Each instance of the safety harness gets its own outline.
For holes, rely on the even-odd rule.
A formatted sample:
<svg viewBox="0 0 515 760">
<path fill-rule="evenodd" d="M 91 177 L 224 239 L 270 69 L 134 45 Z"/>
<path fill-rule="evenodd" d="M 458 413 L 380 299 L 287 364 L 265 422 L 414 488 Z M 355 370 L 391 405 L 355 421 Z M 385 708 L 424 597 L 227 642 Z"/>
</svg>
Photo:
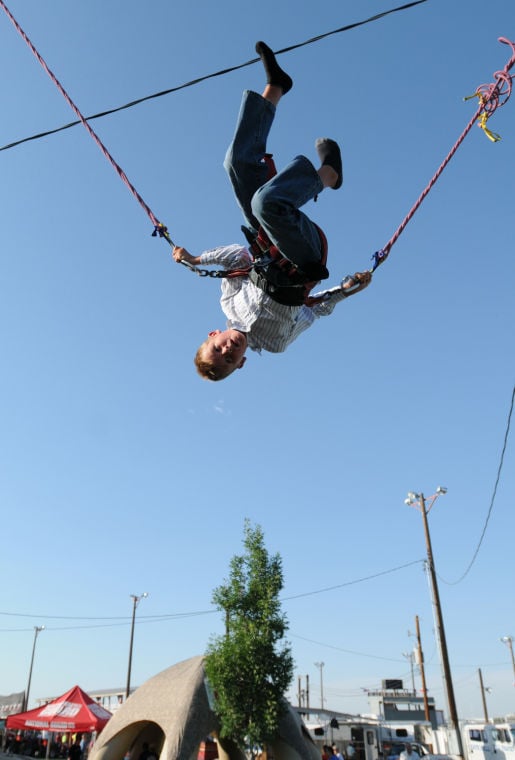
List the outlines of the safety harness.
<svg viewBox="0 0 515 760">
<path fill-rule="evenodd" d="M 200 276 L 221 279 L 229 279 L 239 277 L 246 277 L 278 303 L 288 306 L 298 306 L 305 305 L 311 307 L 329 300 L 336 294 L 341 295 L 343 289 L 345 298 L 362 289 L 362 282 L 354 276 L 346 276 L 338 286 L 325 290 L 316 296 L 311 296 L 310 292 L 320 281 L 329 277 L 327 266 L 328 244 L 324 232 L 318 225 L 314 225 L 319 235 L 321 256 L 320 260 L 309 265 L 309 272 L 302 271 L 273 244 L 261 226 L 257 233 L 245 226 L 241 227 L 252 257 L 252 263 L 248 266 L 232 270 L 212 270 L 196 266 L 183 259 L 179 262 Z M 267 181 L 277 174 L 272 154 L 264 154 L 263 161 L 268 167 Z M 157 229 L 154 234 L 161 234 Z"/>
<path fill-rule="evenodd" d="M 270 240 L 261 227 L 257 235 L 253 235 L 248 228 L 242 226 L 242 230 L 247 240 L 249 249 L 253 259 L 253 264 L 245 273 L 254 284 L 265 292 L 275 301 L 284 305 L 295 306 L 310 303 L 310 292 L 320 280 L 329 277 L 325 266 L 327 259 L 327 240 L 322 230 L 316 227 L 319 234 L 322 254 L 320 265 L 320 277 L 316 280 L 309 280 L 307 275 L 286 258 Z M 241 276 L 241 273 L 229 272 L 229 276 Z"/>
<path fill-rule="evenodd" d="M 245 270 L 228 271 L 227 276 L 232 277 L 246 275 L 258 287 L 268 294 L 272 299 L 281 304 L 289 306 L 311 305 L 318 300 L 309 295 L 311 291 L 322 279 L 326 279 L 329 275 L 326 265 L 328 250 L 327 240 L 323 231 L 315 224 L 320 239 L 321 259 L 312 267 L 312 271 L 306 273 L 299 269 L 292 261 L 285 257 L 276 245 L 271 241 L 263 228 L 259 228 L 257 235 L 243 225 L 241 229 L 246 238 L 253 261 L 252 265 Z M 267 181 L 277 173 L 272 154 L 265 154 L 263 159 L 268 169 Z"/>
</svg>

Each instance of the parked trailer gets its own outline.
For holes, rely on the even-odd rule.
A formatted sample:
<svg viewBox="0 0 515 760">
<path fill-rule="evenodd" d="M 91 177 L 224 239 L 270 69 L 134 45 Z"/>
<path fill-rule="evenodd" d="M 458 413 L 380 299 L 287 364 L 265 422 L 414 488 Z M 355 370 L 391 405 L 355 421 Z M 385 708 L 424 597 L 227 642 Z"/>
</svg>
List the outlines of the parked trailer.
<svg viewBox="0 0 515 760">
<path fill-rule="evenodd" d="M 464 752 L 466 760 L 515 760 L 515 724 L 504 722 L 489 723 L 479 722 L 467 722 L 460 725 Z"/>
<path fill-rule="evenodd" d="M 322 754 L 324 745 L 331 746 L 335 744 L 339 749 L 344 757 L 348 758 L 350 754 L 347 747 L 351 744 L 354 749 L 353 760 L 382 760 L 381 748 L 378 728 L 375 724 L 357 720 L 335 719 L 328 720 L 320 719 L 315 721 L 312 715 L 307 720 L 304 716 L 304 723 L 312 738 Z"/>
</svg>

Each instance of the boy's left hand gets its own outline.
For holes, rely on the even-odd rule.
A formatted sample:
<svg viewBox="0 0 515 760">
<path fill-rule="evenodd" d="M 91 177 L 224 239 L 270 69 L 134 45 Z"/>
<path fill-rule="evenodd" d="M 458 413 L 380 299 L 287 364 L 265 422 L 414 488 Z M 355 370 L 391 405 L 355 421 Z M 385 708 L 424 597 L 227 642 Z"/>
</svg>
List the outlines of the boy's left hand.
<svg viewBox="0 0 515 760">
<path fill-rule="evenodd" d="M 348 280 L 342 285 L 343 290 L 347 290 L 350 291 L 349 295 L 356 293 L 362 290 L 367 287 L 370 283 L 372 279 L 372 273 L 368 270 L 362 272 L 358 272 L 346 279 Z"/>
</svg>

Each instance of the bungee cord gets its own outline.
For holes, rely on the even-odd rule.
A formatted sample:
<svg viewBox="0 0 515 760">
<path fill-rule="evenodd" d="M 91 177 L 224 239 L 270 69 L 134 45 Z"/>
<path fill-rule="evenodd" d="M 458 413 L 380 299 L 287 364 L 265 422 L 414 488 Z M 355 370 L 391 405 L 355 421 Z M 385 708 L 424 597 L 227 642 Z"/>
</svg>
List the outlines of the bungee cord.
<svg viewBox="0 0 515 760">
<path fill-rule="evenodd" d="M 16 20 L 3 1 L 4 0 L 0 0 L 0 5 L 18 32 L 65 99 L 102 152 L 111 164 L 119 176 L 147 214 L 154 226 L 154 235 L 158 234 L 163 237 L 167 238 L 169 243 L 173 246 L 173 243 L 167 235 L 166 228 L 162 225 L 130 181 L 127 176 L 100 139 L 62 85 Z"/>
<path fill-rule="evenodd" d="M 450 161 L 475 123 L 483 130 L 488 138 L 493 142 L 498 142 L 501 138 L 487 128 L 487 122 L 499 106 L 505 105 L 511 94 L 513 77 L 509 73 L 515 62 L 515 43 L 501 37 L 497 40 L 511 47 L 512 55 L 503 70 L 494 73 L 494 82 L 490 84 L 483 84 L 478 87 L 474 95 L 468 96 L 465 100 L 477 96 L 479 100 L 479 106 L 462 133 L 430 181 L 387 244 L 373 255 L 374 264 L 371 271 L 373 271 L 386 260 L 392 248 Z"/>
</svg>

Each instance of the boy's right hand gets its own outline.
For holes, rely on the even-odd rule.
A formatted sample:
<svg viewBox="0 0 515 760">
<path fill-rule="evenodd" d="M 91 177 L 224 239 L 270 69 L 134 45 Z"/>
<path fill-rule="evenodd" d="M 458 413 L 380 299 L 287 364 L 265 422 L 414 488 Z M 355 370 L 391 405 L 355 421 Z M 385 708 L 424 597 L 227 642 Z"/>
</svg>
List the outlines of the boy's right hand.
<svg viewBox="0 0 515 760">
<path fill-rule="evenodd" d="M 198 265 L 200 262 L 200 257 L 196 257 L 191 255 L 187 250 L 179 246 L 175 246 L 172 254 L 174 259 L 177 263 L 181 263 L 183 261 L 192 265 Z"/>
</svg>

